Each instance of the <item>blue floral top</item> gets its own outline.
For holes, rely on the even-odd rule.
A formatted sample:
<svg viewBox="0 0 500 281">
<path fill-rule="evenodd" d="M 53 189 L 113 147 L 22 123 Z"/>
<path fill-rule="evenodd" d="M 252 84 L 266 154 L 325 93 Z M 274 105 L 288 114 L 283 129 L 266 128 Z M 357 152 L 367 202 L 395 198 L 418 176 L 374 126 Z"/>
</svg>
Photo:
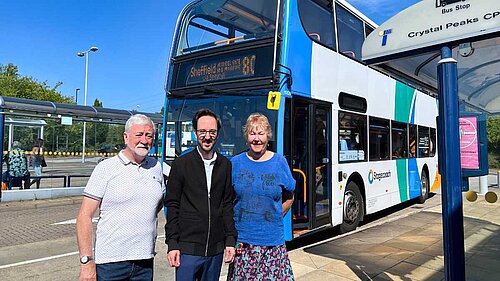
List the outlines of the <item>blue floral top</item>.
<svg viewBox="0 0 500 281">
<path fill-rule="evenodd" d="M 245 152 L 232 158 L 232 174 L 234 187 L 236 196 L 235 200 L 234 213 L 235 226 L 238 232 L 238 240 L 252 245 L 267 246 L 276 246 L 284 244 L 284 234 L 282 210 L 282 191 L 285 190 L 292 192 L 295 188 L 295 182 L 289 168 L 288 164 L 283 156 L 275 153 L 271 159 L 260 162 L 253 161 L 249 159 Z"/>
</svg>

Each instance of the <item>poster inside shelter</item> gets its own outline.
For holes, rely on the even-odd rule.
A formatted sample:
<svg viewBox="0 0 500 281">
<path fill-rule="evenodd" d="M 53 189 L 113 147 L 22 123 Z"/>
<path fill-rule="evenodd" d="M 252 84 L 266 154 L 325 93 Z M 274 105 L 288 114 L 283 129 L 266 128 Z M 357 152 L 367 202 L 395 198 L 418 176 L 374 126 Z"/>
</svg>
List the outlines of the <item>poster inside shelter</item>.
<svg viewBox="0 0 500 281">
<path fill-rule="evenodd" d="M 479 153 L 477 133 L 477 125 L 478 125 L 476 117 L 460 117 L 459 120 L 460 144 L 461 169 L 479 169 Z"/>
</svg>

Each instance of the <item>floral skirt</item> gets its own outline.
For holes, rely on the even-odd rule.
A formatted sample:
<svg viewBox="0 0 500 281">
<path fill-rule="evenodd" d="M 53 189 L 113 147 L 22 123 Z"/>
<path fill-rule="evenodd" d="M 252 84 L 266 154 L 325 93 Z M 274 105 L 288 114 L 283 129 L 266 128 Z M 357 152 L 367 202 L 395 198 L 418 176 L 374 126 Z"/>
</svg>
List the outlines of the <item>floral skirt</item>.
<svg viewBox="0 0 500 281">
<path fill-rule="evenodd" d="M 229 267 L 227 281 L 246 281 L 253 280 L 257 281 L 270 280 L 294 280 L 294 278 L 292 270 L 285 245 L 277 246 L 255 246 L 247 244 L 243 244 L 243 247 L 238 250 L 234 262 Z"/>
</svg>

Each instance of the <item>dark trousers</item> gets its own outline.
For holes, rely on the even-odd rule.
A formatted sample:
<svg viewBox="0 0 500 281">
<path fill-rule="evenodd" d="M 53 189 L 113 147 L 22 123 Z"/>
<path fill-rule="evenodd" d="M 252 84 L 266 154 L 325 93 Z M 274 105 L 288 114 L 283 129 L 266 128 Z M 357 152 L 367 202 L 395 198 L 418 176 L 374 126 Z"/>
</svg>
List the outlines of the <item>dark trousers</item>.
<svg viewBox="0 0 500 281">
<path fill-rule="evenodd" d="M 180 262 L 180 266 L 176 270 L 176 281 L 193 281 L 197 280 L 202 281 L 218 281 L 219 279 L 223 258 L 223 254 L 208 257 L 187 255 L 185 254 L 181 254 Z"/>
<path fill-rule="evenodd" d="M 116 262 L 96 265 L 97 280 L 100 281 L 153 281 L 153 265 L 154 267 L 153 259 L 147 259 L 145 260 L 137 260 Z"/>
</svg>

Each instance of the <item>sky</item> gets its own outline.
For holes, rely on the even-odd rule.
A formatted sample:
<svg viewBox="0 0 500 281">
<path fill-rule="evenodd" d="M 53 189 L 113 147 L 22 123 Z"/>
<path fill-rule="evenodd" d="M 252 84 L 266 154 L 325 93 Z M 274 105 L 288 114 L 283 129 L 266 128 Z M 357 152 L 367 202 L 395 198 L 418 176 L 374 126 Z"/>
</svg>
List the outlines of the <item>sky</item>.
<svg viewBox="0 0 500 281">
<path fill-rule="evenodd" d="M 18 0 L 2 0 L 0 4 L 0 65 L 6 65 L 11 63 L 17 66 L 20 75 L 29 76 L 52 87 L 58 82 L 63 82 L 57 89 L 64 96 L 75 97 L 78 87 L 78 104 L 84 105 L 85 57 L 78 57 L 76 53 L 88 50 L 94 45 L 100 49 L 89 54 L 87 105 L 92 105 L 96 98 L 102 102 L 104 107 L 149 112 L 158 112 L 162 107 L 165 95 L 164 86 L 170 47 L 177 18 L 183 7 L 190 1 L 186 0 Z M 379 25 L 400 11 L 414 4 L 420 0 L 346 0 Z"/>
</svg>

